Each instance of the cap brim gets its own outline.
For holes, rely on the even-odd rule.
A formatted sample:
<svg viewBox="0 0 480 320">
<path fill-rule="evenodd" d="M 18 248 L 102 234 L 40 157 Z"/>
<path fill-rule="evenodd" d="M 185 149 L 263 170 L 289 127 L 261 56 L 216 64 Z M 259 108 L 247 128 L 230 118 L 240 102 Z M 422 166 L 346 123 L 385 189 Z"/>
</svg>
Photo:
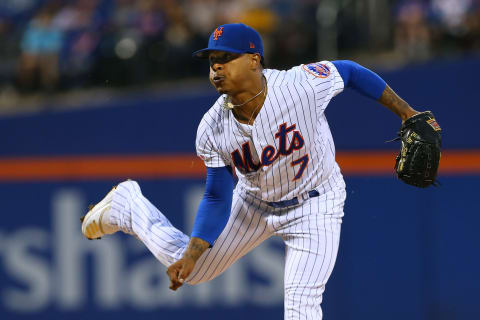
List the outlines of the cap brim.
<svg viewBox="0 0 480 320">
<path fill-rule="evenodd" d="M 208 58 L 210 52 L 213 51 L 222 51 L 236 53 L 245 53 L 244 51 L 240 50 L 233 49 L 228 47 L 220 46 L 213 48 L 207 48 L 196 51 L 193 54 L 192 52 L 192 57 L 201 59 L 205 59 Z"/>
</svg>

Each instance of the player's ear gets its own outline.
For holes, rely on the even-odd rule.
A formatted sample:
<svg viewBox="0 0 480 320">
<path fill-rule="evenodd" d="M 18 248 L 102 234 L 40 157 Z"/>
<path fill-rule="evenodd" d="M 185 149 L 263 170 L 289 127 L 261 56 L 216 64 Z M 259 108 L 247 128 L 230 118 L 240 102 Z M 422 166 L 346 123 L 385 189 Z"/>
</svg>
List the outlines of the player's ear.
<svg viewBox="0 0 480 320">
<path fill-rule="evenodd" d="M 251 65 L 252 69 L 258 69 L 260 67 L 260 63 L 261 59 L 259 54 L 251 54 Z"/>
</svg>

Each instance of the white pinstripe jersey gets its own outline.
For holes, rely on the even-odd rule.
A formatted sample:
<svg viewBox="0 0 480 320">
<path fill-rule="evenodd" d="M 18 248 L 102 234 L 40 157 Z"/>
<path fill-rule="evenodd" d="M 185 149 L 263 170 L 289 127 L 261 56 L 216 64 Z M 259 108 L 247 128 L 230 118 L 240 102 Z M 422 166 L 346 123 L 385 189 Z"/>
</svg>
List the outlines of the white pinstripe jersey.
<svg viewBox="0 0 480 320">
<path fill-rule="evenodd" d="M 237 186 L 257 198 L 267 201 L 280 201 L 287 200 L 316 188 L 321 194 L 335 187 L 345 187 L 344 182 L 335 158 L 335 149 L 332 136 L 324 112 L 326 107 L 332 98 L 343 90 L 344 83 L 336 68 L 331 62 L 323 61 L 299 66 L 286 71 L 266 69 L 263 72 L 267 80 L 268 89 L 266 99 L 253 124 L 248 125 L 238 122 L 231 111 L 222 106 L 227 95 L 222 95 L 206 113 L 202 119 L 197 131 L 196 146 L 198 156 L 203 159 L 207 167 L 231 166 L 236 168 L 236 173 L 239 179 Z"/>
</svg>

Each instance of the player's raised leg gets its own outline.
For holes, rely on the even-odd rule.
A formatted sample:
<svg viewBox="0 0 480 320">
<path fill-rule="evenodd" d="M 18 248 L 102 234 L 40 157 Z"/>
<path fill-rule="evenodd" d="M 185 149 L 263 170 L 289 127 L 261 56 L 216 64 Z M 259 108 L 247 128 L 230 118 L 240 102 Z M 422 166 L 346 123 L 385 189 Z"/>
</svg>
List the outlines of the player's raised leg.
<svg viewBox="0 0 480 320">
<path fill-rule="evenodd" d="M 284 239 L 286 246 L 285 284 L 285 320 L 322 320 L 322 311 L 321 306 L 323 293 L 334 266 L 338 250 L 345 192 L 340 191 L 336 193 L 331 192 L 314 199 L 292 211 L 287 215 L 295 217 L 292 222 L 277 232 Z"/>
<path fill-rule="evenodd" d="M 130 230 L 143 242 L 156 258 L 166 266 L 168 266 L 180 258 L 185 250 L 190 238 L 181 231 L 174 227 L 171 223 L 142 193 L 138 183 L 130 180 L 122 183 L 117 187 L 118 193 L 114 196 L 113 203 L 112 217 L 119 219 L 131 219 L 128 221 L 124 221 L 119 224 Z"/>
<path fill-rule="evenodd" d="M 102 220 L 110 227 L 136 236 L 142 241 L 158 260 L 167 267 L 182 257 L 190 238 L 174 227 L 170 222 L 148 199 L 144 197 L 139 186 L 135 181 L 130 180 L 121 183 L 87 214 L 81 229 L 94 229 L 85 221 L 97 221 L 100 214 L 105 211 L 108 218 Z M 190 284 L 196 284 L 208 281 L 219 275 L 237 260 L 243 256 L 273 234 L 273 229 L 267 226 L 267 217 L 264 212 L 265 205 L 250 197 L 245 198 L 235 192 L 233 197 L 231 213 L 226 226 L 212 247 L 203 253 L 197 262 L 191 274 L 185 281 Z M 102 236 L 102 233 L 96 233 L 97 237 Z"/>
<path fill-rule="evenodd" d="M 160 262 L 167 266 L 179 259 L 182 255 L 189 241 L 189 237 L 174 227 L 170 222 L 148 199 L 144 197 L 137 182 L 129 180 L 121 183 L 110 192 L 105 198 L 89 211 L 83 220 L 82 227 L 83 234 L 88 238 L 97 238 L 116 231 L 120 231 L 137 236 L 141 240 Z M 104 232 L 106 228 L 109 232 Z"/>
</svg>

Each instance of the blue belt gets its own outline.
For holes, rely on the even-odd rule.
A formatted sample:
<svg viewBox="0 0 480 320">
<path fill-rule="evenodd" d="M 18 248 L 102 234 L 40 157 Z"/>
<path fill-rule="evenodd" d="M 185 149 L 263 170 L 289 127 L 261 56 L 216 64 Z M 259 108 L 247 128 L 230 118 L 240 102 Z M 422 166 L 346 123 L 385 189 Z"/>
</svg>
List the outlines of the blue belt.
<svg viewBox="0 0 480 320">
<path fill-rule="evenodd" d="M 294 198 L 287 200 L 275 202 L 267 202 L 268 205 L 275 208 L 283 208 L 300 204 L 300 202 L 299 197 L 294 197 Z M 305 194 L 305 195 L 307 199 L 317 197 L 321 194 L 316 190 L 312 190 Z M 306 199 L 302 197 L 302 202 Z"/>
</svg>

